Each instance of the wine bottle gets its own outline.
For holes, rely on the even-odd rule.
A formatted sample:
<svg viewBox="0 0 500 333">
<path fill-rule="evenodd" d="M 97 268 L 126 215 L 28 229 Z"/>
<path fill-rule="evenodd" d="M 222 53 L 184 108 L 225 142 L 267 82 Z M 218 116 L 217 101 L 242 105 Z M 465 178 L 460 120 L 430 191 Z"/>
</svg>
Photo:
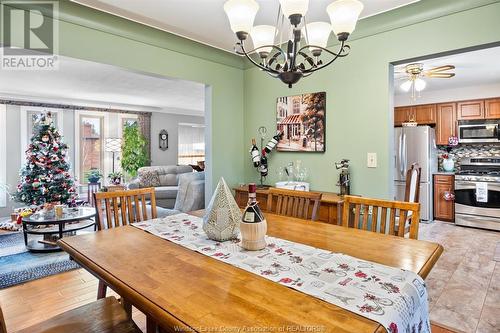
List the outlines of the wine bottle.
<svg viewBox="0 0 500 333">
<path fill-rule="evenodd" d="M 259 167 L 260 163 L 260 156 L 259 149 L 256 145 L 256 142 L 254 138 L 252 140 L 252 148 L 251 146 L 250 152 L 254 167 Z"/>
<path fill-rule="evenodd" d="M 268 164 L 265 148 L 264 150 L 263 148 L 262 153 L 260 160 L 260 165 L 258 168 L 259 173 L 260 171 L 261 176 L 266 177 L 268 174 Z"/>
<path fill-rule="evenodd" d="M 264 218 L 261 210 L 256 199 L 256 183 L 250 183 L 248 187 L 248 202 L 242 217 L 243 222 L 250 223 L 254 223 L 261 222 Z"/>
<path fill-rule="evenodd" d="M 264 149 L 265 149 L 266 153 L 270 153 L 276 146 L 278 143 L 282 138 L 284 134 L 284 133 L 278 130 L 275 136 L 273 136 Z"/>
</svg>

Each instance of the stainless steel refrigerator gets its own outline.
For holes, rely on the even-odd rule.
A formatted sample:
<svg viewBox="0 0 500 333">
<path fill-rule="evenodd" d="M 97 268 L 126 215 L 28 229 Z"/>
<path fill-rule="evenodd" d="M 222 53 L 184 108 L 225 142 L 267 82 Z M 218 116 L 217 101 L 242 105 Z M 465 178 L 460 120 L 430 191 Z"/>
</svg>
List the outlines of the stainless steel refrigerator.
<svg viewBox="0 0 500 333">
<path fill-rule="evenodd" d="M 414 127 L 401 127 L 395 128 L 395 134 L 394 138 L 395 142 L 395 170 L 394 172 L 395 200 L 404 201 L 406 181 L 406 171 L 410 168 L 413 163 L 418 163 L 421 168 L 420 193 L 421 213 L 421 219 L 425 221 L 432 221 L 433 217 L 433 194 L 432 177 L 434 172 L 437 171 L 437 151 L 435 141 L 435 130 L 428 126 L 418 126 Z"/>
</svg>

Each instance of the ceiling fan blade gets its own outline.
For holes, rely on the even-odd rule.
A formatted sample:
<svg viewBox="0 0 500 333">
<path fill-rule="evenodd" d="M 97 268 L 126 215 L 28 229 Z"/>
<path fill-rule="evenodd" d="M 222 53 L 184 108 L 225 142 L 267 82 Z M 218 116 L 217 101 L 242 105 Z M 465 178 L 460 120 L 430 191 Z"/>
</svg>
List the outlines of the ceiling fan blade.
<svg viewBox="0 0 500 333">
<path fill-rule="evenodd" d="M 455 66 L 451 65 L 443 65 L 445 66 L 440 66 L 426 70 L 426 72 L 431 73 L 441 72 L 450 70 L 455 69 Z"/>
<path fill-rule="evenodd" d="M 426 78 L 427 77 L 434 78 L 450 78 L 455 76 L 455 73 L 425 73 Z"/>
</svg>

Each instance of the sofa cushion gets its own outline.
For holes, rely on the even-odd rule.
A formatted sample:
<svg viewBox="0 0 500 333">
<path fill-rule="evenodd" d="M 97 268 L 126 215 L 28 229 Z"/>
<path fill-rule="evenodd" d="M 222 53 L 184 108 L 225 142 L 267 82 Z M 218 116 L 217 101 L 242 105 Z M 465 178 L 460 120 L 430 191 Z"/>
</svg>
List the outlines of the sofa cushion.
<svg viewBox="0 0 500 333">
<path fill-rule="evenodd" d="M 178 175 L 181 174 L 194 172 L 193 171 L 192 167 L 188 165 L 169 165 L 167 166 L 154 166 L 142 167 L 138 169 L 139 173 L 146 171 L 154 171 L 158 174 L 160 181 L 160 186 L 178 186 Z"/>
<path fill-rule="evenodd" d="M 178 186 L 157 186 L 159 187 L 155 187 L 155 198 L 160 199 L 175 199 L 177 195 L 178 191 Z"/>
<path fill-rule="evenodd" d="M 154 187 L 160 186 L 161 184 L 159 176 L 157 172 L 153 170 L 142 170 L 139 174 L 139 185 L 141 188 Z"/>
<path fill-rule="evenodd" d="M 159 175 L 160 186 L 177 186 L 178 184 L 178 174 L 161 174 L 163 175 Z"/>
</svg>

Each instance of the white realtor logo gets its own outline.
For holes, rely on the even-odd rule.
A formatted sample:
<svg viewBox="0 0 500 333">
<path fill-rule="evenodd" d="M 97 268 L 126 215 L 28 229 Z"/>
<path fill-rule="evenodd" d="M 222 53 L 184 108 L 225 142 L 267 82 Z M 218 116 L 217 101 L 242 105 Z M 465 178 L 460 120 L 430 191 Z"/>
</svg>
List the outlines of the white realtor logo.
<svg viewBox="0 0 500 333">
<path fill-rule="evenodd" d="M 1 69 L 8 70 L 52 70 L 58 68 L 57 56 L 58 46 L 58 1 L 30 1 L 8 0 L 2 1 L 0 11 L 2 35 L 4 44 L 1 50 Z"/>
</svg>

